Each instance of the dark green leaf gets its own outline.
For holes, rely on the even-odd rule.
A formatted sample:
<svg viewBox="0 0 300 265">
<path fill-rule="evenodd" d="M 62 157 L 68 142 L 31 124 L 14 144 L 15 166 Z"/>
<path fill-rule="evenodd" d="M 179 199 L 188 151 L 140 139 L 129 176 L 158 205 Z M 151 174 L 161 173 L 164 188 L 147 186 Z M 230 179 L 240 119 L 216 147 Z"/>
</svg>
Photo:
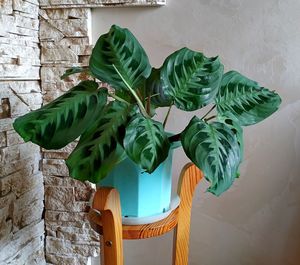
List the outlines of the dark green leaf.
<svg viewBox="0 0 300 265">
<path fill-rule="evenodd" d="M 89 71 L 89 69 L 88 68 L 78 67 L 73 67 L 71 68 L 66 70 L 64 74 L 59 78 L 64 79 L 71 75 L 78 73 L 86 72 L 87 74 Z"/>
<path fill-rule="evenodd" d="M 126 157 L 124 150 L 119 143 L 123 140 L 125 132 L 125 127 L 133 107 L 128 104 L 116 101 L 115 101 L 108 104 L 105 108 L 104 113 L 100 119 L 96 121 L 92 127 L 87 132 L 82 135 L 78 144 L 67 160 L 67 164 L 70 174 L 74 178 L 82 181 L 87 180 L 97 184 L 102 179 L 120 162 Z"/>
<path fill-rule="evenodd" d="M 218 121 L 226 124 L 227 127 L 231 129 L 232 133 L 233 132 L 237 139 L 239 147 L 240 147 L 240 156 L 241 162 L 243 161 L 244 153 L 244 144 L 243 129 L 238 122 L 238 120 L 230 113 L 226 113 L 226 116 L 224 116 L 218 115 Z M 238 174 L 239 176 L 239 171 Z"/>
<path fill-rule="evenodd" d="M 218 91 L 223 72 L 223 66 L 219 61 L 218 57 L 210 58 L 205 57 L 202 53 L 193 51 L 187 48 L 182 49 L 177 51 L 170 55 L 165 61 L 161 70 L 161 77 L 163 84 L 164 93 L 173 100 L 176 106 L 180 109 L 188 111 L 192 111 L 200 108 L 208 104 L 214 100 L 214 98 Z"/>
<path fill-rule="evenodd" d="M 228 127 L 225 123 L 215 122 L 209 124 L 202 120 L 196 117 L 194 117 L 182 133 L 181 139 L 184 150 L 187 156 L 203 171 L 206 178 L 210 181 L 211 185 L 208 190 L 209 191 L 218 196 L 229 188 L 232 184 L 238 173 L 238 168 L 241 161 L 241 157 L 240 150 L 237 139 L 230 127 Z"/>
<path fill-rule="evenodd" d="M 169 96 L 168 97 L 164 91 L 160 77 L 160 69 L 158 69 L 152 68 L 151 76 L 147 79 L 146 84 L 146 94 L 147 96 L 151 95 L 151 103 L 158 107 L 164 107 L 172 105 L 172 100 Z"/>
<path fill-rule="evenodd" d="M 86 130 L 101 113 L 107 101 L 107 90 L 105 89 L 98 90 L 98 84 L 93 81 L 83 81 L 69 91 L 52 102 L 15 120 L 14 125 L 15 130 L 22 136 L 25 141 L 31 141 L 46 149 L 58 149 L 63 147 L 77 138 Z"/>
<path fill-rule="evenodd" d="M 164 132 L 162 124 L 156 121 L 146 118 L 139 113 L 135 115 L 127 126 L 124 141 L 124 147 L 128 156 L 135 162 L 150 173 L 154 171 L 160 163 L 164 161 L 167 157 L 169 152 L 170 145 L 167 134 Z"/>
<path fill-rule="evenodd" d="M 220 114 L 226 116 L 226 113 L 230 113 L 235 116 L 239 123 L 243 126 L 251 125 L 261 121 L 269 116 L 277 110 L 281 102 L 279 95 L 263 87 L 260 87 L 256 82 L 251 80 L 237 72 L 231 71 L 224 74 L 219 92 L 216 98 L 217 109 Z"/>
<path fill-rule="evenodd" d="M 148 58 L 144 50 L 132 33 L 128 29 L 124 29 L 117 26 L 113 25 L 108 33 L 100 36 L 92 52 L 90 60 L 89 67 L 94 76 L 104 82 L 108 83 L 116 89 L 128 89 L 120 76 L 114 68 L 114 65 L 131 88 L 136 89 L 143 83 L 146 78 L 150 75 L 151 69 Z"/>
</svg>

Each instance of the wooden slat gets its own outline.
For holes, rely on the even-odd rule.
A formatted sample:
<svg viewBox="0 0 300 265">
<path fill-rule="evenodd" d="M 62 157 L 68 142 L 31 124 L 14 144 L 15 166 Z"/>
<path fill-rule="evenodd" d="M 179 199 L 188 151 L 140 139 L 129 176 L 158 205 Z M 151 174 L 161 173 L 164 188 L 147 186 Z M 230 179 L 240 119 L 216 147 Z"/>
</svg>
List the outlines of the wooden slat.
<svg viewBox="0 0 300 265">
<path fill-rule="evenodd" d="M 154 237 L 162 235 L 170 231 L 177 225 L 178 215 L 178 208 L 176 208 L 176 209 L 172 211 L 170 215 L 164 219 L 150 224 L 140 225 L 123 225 L 123 238 L 126 239 L 142 239 Z"/>
<path fill-rule="evenodd" d="M 142 225 L 122 225 L 123 235 L 123 239 L 142 239 L 159 236 L 164 234 L 170 231 L 177 225 L 178 215 L 178 208 L 175 208 L 168 217 L 160 221 L 154 223 Z M 89 213 L 89 220 L 93 229 L 97 232 L 102 235 L 103 233 L 103 225 L 101 217 L 101 214 L 92 209 L 91 209 Z"/>
<path fill-rule="evenodd" d="M 108 188 L 102 188 L 97 190 L 93 202 L 93 208 L 101 213 L 101 220 L 103 227 L 103 231 L 101 255 L 101 265 L 123 265 L 123 246 L 122 233 L 121 210 L 120 205 L 119 194 L 116 189 Z"/>
<path fill-rule="evenodd" d="M 189 245 L 190 227 L 191 213 L 193 194 L 196 187 L 199 182 L 203 177 L 203 173 L 194 165 L 192 163 L 188 163 L 182 170 L 179 181 L 178 186 L 178 194 L 181 200 L 179 207 L 178 218 L 178 222 L 177 226 L 174 231 L 173 246 L 173 265 L 188 265 Z"/>
</svg>

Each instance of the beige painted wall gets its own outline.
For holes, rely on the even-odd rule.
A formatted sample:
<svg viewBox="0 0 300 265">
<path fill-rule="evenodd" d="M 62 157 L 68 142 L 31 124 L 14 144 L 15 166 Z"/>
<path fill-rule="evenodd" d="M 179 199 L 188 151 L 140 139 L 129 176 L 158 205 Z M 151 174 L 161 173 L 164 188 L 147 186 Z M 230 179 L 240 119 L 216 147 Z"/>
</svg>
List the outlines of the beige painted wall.
<svg viewBox="0 0 300 265">
<path fill-rule="evenodd" d="M 202 51 L 208 56 L 219 55 L 227 70 L 235 69 L 256 80 L 262 85 L 278 91 L 282 97 L 283 103 L 280 111 L 267 120 L 245 130 L 246 143 L 245 152 L 245 160 L 242 166 L 241 177 L 228 192 L 218 198 L 206 192 L 207 183 L 201 185 L 197 191 L 193 207 L 190 255 L 190 265 L 298 265 L 300 258 L 300 163 L 300 2 L 296 0 L 226 0 L 199 0 L 181 1 L 169 0 L 166 7 L 149 9 L 144 8 L 130 9 L 101 9 L 93 10 L 93 34 L 94 40 L 101 34 L 107 31 L 112 23 L 130 28 L 148 52 L 151 62 L 155 66 L 160 66 L 167 55 L 183 46 Z M 126 264 L 135 265 L 165 265 L 170 264 L 171 250 L 171 235 L 158 239 L 125 243 Z M 178 131 L 186 126 L 188 120 L 194 113 L 188 114 L 173 110 L 167 129 Z M 176 181 L 179 170 L 187 160 L 182 151 L 176 153 L 174 167 L 174 180 Z"/>
</svg>

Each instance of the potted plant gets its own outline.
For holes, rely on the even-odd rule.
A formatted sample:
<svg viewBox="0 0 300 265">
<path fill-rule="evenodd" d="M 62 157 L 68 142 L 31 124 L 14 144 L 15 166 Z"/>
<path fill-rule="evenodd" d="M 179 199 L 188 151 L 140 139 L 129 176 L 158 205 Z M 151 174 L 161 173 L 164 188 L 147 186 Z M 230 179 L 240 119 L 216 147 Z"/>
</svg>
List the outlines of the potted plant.
<svg viewBox="0 0 300 265">
<path fill-rule="evenodd" d="M 60 149 L 80 136 L 78 144 L 66 161 L 71 176 L 77 179 L 105 185 L 116 185 L 120 192 L 123 215 L 134 215 L 129 208 L 135 208 L 136 216 L 148 216 L 163 211 L 170 202 L 171 184 L 170 168 L 171 164 L 171 150 L 174 146 L 182 145 L 184 152 L 191 161 L 204 172 L 205 177 L 211 184 L 208 191 L 218 196 L 229 188 L 239 174 L 239 167 L 243 157 L 243 127 L 257 123 L 274 113 L 279 107 L 281 100 L 278 95 L 235 71 L 224 72 L 224 68 L 218 57 L 209 58 L 201 53 L 185 48 L 176 51 L 166 58 L 162 66 L 158 69 L 152 68 L 145 51 L 130 31 L 113 25 L 108 33 L 100 36 L 92 52 L 88 68 L 71 68 L 61 77 L 64 78 L 71 74 L 83 72 L 88 78 L 52 102 L 15 120 L 13 128 L 27 141 L 31 141 L 46 149 Z M 182 132 L 171 134 L 164 129 L 171 105 L 183 111 L 194 111 L 210 104 L 212 108 L 202 117 L 193 117 Z M 146 206 L 141 208 L 150 210 L 140 214 L 134 201 L 136 194 L 144 194 Z M 169 111 L 163 123 L 155 120 L 155 110 L 160 107 L 168 107 Z M 99 82 L 108 84 L 110 89 L 99 86 Z M 151 203 L 158 197 L 153 209 Z M 130 172 L 134 173 L 132 178 Z M 141 188 L 142 192 L 136 189 Z"/>
</svg>

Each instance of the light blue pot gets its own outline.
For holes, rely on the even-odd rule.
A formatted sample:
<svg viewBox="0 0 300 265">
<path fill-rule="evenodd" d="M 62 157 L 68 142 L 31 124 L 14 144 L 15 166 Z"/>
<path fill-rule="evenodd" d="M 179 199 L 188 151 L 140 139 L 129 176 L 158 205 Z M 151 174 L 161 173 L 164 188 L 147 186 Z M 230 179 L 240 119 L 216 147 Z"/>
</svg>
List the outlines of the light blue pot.
<svg viewBox="0 0 300 265">
<path fill-rule="evenodd" d="M 170 206 L 171 197 L 172 175 L 172 162 L 173 150 L 170 150 L 168 158 L 151 174 L 146 173 L 136 164 L 128 158 L 123 161 L 118 165 L 115 168 L 106 178 L 99 182 L 99 186 L 113 187 L 117 189 L 120 195 L 122 214 L 123 217 L 146 217 L 160 214 L 168 210 Z"/>
</svg>

